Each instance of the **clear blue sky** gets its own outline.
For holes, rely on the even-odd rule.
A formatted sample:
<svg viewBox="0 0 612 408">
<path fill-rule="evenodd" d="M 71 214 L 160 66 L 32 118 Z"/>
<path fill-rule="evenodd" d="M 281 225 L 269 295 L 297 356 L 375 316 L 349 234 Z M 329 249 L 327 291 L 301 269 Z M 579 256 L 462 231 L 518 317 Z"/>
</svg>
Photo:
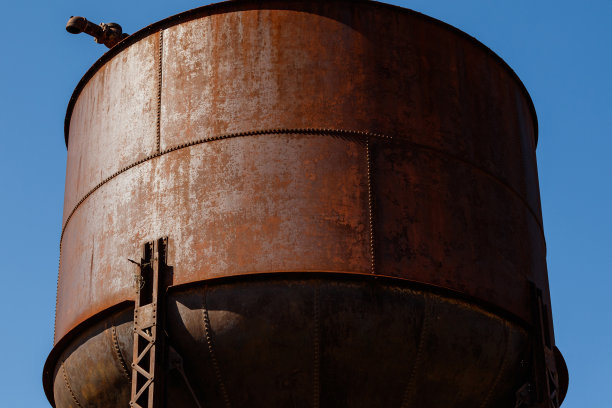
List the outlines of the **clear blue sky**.
<svg viewBox="0 0 612 408">
<path fill-rule="evenodd" d="M 612 159 L 612 104 L 612 0 L 569 1 L 535 0 L 494 1 L 490 0 L 415 0 L 390 2 L 436 17 L 474 36 L 506 60 L 524 82 L 533 99 L 539 118 L 540 137 L 537 152 L 557 345 L 564 354 L 570 371 L 570 389 L 563 408 L 609 408 L 612 404 L 609 397 L 612 335 L 612 235 Z M 0 407 L 48 407 L 41 385 L 41 369 L 52 344 L 55 295 L 66 159 L 62 125 L 68 100 L 80 77 L 105 50 L 86 36 L 70 36 L 63 29 L 69 15 L 82 15 L 96 22 L 118 21 L 130 33 L 160 19 L 207 3 L 186 0 L 164 1 L 148 0 L 89 2 L 72 0 L 16 2 L 7 0 L 1 3 L 0 46 L 0 198 L 2 273 L 0 356 Z"/>
</svg>

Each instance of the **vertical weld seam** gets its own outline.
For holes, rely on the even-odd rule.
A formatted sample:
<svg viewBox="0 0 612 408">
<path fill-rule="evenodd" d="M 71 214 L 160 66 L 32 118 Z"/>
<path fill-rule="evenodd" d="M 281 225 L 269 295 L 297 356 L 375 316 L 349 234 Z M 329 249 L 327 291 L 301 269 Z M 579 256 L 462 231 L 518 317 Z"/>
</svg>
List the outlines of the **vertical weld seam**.
<svg viewBox="0 0 612 408">
<path fill-rule="evenodd" d="M 368 199 L 368 212 L 369 232 L 370 258 L 371 256 L 370 272 L 375 275 L 376 271 L 376 260 L 375 239 L 374 235 L 375 231 L 374 222 L 374 201 L 373 192 L 372 169 L 373 166 L 371 150 L 371 140 L 369 135 L 366 140 L 366 149 L 367 171 Z"/>
<path fill-rule="evenodd" d="M 320 408 L 320 314 L 319 291 L 319 286 L 317 282 L 314 290 L 313 303 L 314 320 L 313 331 L 313 408 Z"/>
<path fill-rule="evenodd" d="M 62 362 L 61 367 L 62 373 L 64 380 L 65 384 L 73 399 L 77 406 L 82 408 L 82 406 L 78 400 L 70 384 L 66 371 L 65 367 L 64 362 Z"/>
<path fill-rule="evenodd" d="M 498 372 L 493 382 L 490 386 L 484 400 L 479 406 L 479 408 L 484 408 L 488 405 L 489 401 L 501 378 L 506 369 L 508 362 L 508 352 L 510 344 L 508 323 L 504 321 L 505 344 L 504 353 Z"/>
<path fill-rule="evenodd" d="M 128 370 L 127 365 L 120 348 L 118 342 L 115 324 L 111 326 L 112 347 L 115 354 L 118 359 L 122 369 L 124 375 L 131 384 L 131 376 Z"/>
<path fill-rule="evenodd" d="M 56 299 L 55 303 L 54 320 L 54 324 L 53 337 L 52 344 L 55 344 L 55 339 L 57 328 L 57 313 L 59 297 L 59 285 L 60 281 L 61 263 L 61 256 L 62 246 L 61 237 L 60 239 L 59 251 L 58 270 L 57 274 L 56 291 Z"/>
<path fill-rule="evenodd" d="M 217 381 L 218 385 L 223 396 L 226 408 L 231 408 L 231 402 L 225 386 L 216 355 L 214 349 L 214 345 L 212 337 L 212 333 L 209 316 L 208 309 L 206 302 L 206 298 L 207 288 L 205 288 L 203 305 L 204 325 L 206 339 L 209 353 Z"/>
<path fill-rule="evenodd" d="M 162 86 L 162 80 L 163 68 L 162 64 L 163 54 L 163 34 L 164 32 L 162 28 L 159 33 L 158 61 L 158 69 L 157 104 L 156 133 L 156 151 L 158 154 L 161 150 L 161 108 Z"/>
<path fill-rule="evenodd" d="M 402 400 L 401 408 L 409 408 L 411 399 L 416 382 L 416 377 L 422 356 L 426 338 L 429 330 L 430 310 L 430 301 L 428 296 L 425 296 L 425 304 L 421 331 L 415 359 L 405 391 Z"/>
</svg>

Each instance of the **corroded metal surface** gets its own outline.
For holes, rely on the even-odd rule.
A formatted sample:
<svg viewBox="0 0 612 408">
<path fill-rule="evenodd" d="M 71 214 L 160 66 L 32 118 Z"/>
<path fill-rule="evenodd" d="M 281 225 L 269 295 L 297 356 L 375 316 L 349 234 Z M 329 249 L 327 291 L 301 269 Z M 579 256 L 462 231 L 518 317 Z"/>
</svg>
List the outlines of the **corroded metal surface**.
<svg viewBox="0 0 612 408">
<path fill-rule="evenodd" d="M 375 222 L 376 230 L 377 272 L 383 275 L 400 277 L 451 288 L 501 306 L 527 320 L 531 314 L 527 282 L 541 279 L 546 270 L 544 238 L 537 220 L 514 191 L 508 188 L 489 175 L 466 163 L 427 149 L 416 149 L 407 145 L 377 143 L 374 147 L 374 194 L 377 206 Z"/>
<path fill-rule="evenodd" d="M 175 291 L 169 295 L 168 340 L 181 360 L 181 371 L 171 367 L 167 374 L 169 406 L 180 407 L 201 407 L 247 406 L 252 407 L 312 407 L 316 397 L 322 407 L 494 407 L 514 407 L 514 393 L 519 387 L 527 369 L 521 363 L 528 353 L 528 333 L 524 328 L 465 302 L 419 290 L 378 282 L 372 279 L 340 280 L 336 277 L 328 279 L 263 279 L 246 283 L 213 284 Z M 112 358 L 113 348 L 112 339 L 103 332 L 83 333 L 76 343 L 95 344 L 97 348 L 89 347 L 92 356 L 83 360 L 76 346 L 65 352 L 72 392 L 79 398 L 91 387 L 112 391 L 106 398 L 102 392 L 87 400 L 90 407 L 127 406 L 130 385 L 119 366 L 107 370 L 108 379 L 100 379 L 88 368 L 92 358 L 108 364 L 102 357 Z M 58 407 L 75 406 L 60 372 L 55 375 L 55 399 Z M 122 342 L 120 352 L 130 357 L 131 346 Z M 125 323 L 118 328 L 128 333 L 132 324 Z"/>
<path fill-rule="evenodd" d="M 156 102 L 157 90 L 157 36 L 151 36 L 126 49 L 121 56 L 108 62 L 83 89 L 73 111 L 71 126 L 72 139 L 68 151 L 63 224 L 65 224 L 70 211 L 100 182 L 122 168 L 150 155 L 155 152 L 157 106 Z"/>
<path fill-rule="evenodd" d="M 56 407 L 113 407 L 128 406 L 130 398 L 130 372 L 128 368 L 132 360 L 132 310 L 128 309 L 119 312 L 99 322 L 83 332 L 73 341 L 66 348 L 59 357 L 54 373 L 53 392 Z"/>
<path fill-rule="evenodd" d="M 227 275 L 287 271 L 327 270 L 370 273 L 365 150 L 359 143 L 331 137 L 278 135 L 236 138 L 220 142 L 205 143 L 170 153 L 131 169 L 102 186 L 81 205 L 69 222 L 62 242 L 60 294 L 58 298 L 56 332 L 59 337 L 77 321 L 86 319 L 91 311 L 99 311 L 126 298 L 133 298 L 133 277 L 136 267 L 126 259 L 138 259 L 141 243 L 163 230 L 177 243 L 173 246 L 174 285 Z M 165 174 L 182 174 L 184 178 L 175 176 L 160 181 Z M 100 216 L 102 208 L 104 222 L 91 222 Z M 63 294 L 79 292 L 82 296 L 71 297 Z"/>
<path fill-rule="evenodd" d="M 98 70 L 78 97 L 71 119 L 57 337 L 90 315 L 130 296 L 130 265 L 124 262 L 143 240 L 169 233 L 178 237 L 176 284 L 223 275 L 257 272 L 320 270 L 389 274 L 464 291 L 528 320 L 526 277 L 546 286 L 534 150 L 535 140 L 528 102 L 504 65 L 456 32 L 445 30 L 416 14 L 391 12 L 372 3 L 299 3 L 304 11 L 244 7 L 244 11 L 206 15 L 151 35 L 129 47 Z M 366 135 L 350 135 L 347 139 L 314 135 L 294 136 L 289 132 L 198 143 L 216 135 L 281 127 L 359 130 L 392 136 L 394 149 L 432 157 L 424 169 L 402 167 L 375 151 L 373 169 L 389 167 L 396 173 L 367 176 Z M 407 223 L 393 214 L 372 214 L 367 205 L 372 186 L 400 186 L 400 191 L 375 191 L 375 212 L 402 196 L 401 181 L 417 170 L 424 181 L 440 178 L 465 198 L 458 202 L 440 185 L 421 183 L 431 193 L 420 194 L 419 208 L 436 208 Z M 372 245 L 379 247 L 388 234 L 377 222 L 382 217 L 413 229 L 402 240 L 440 236 L 427 249 L 404 243 L 422 262 L 413 268 L 384 266 L 372 271 Z M 92 294 L 82 305 L 72 301 L 72 290 Z M 397 247 L 378 249 L 382 263 Z M 462 180 L 453 168 L 465 169 L 470 178 Z M 450 260 L 456 257 L 464 266 L 460 274 Z M 483 247 L 458 241 L 480 238 Z M 438 219 L 439 229 L 432 232 L 429 217 Z M 149 159 L 115 176 L 117 171 Z M 445 203 L 428 202 L 440 198 L 446 193 Z M 168 152 L 189 142 L 195 145 Z M 479 208 L 476 219 L 467 212 Z M 308 37 L 298 34 L 310 26 Z M 426 269 L 434 264 L 436 274 Z M 69 307 L 61 298 L 71 298 Z"/>
<path fill-rule="evenodd" d="M 535 136 L 528 101 L 506 67 L 471 41 L 449 30 L 440 30 L 435 23 L 415 14 L 397 12 L 362 2 L 350 5 L 340 2 L 300 2 L 302 12 L 259 9 L 213 15 L 164 29 L 163 78 L 162 147 L 169 147 L 206 136 L 257 129 L 284 128 L 325 128 L 369 131 L 386 134 L 441 151 L 481 168 L 510 186 L 525 199 L 539 219 L 540 209 L 535 162 Z"/>
<path fill-rule="evenodd" d="M 471 306 L 426 293 L 373 283 L 325 281 L 253 283 L 239 287 L 228 285 L 188 291 L 178 295 L 172 305 L 172 320 L 185 326 L 169 326 L 176 330 L 185 330 L 184 337 L 174 336 L 175 347 L 185 356 L 205 350 L 207 339 L 203 332 L 203 307 L 208 310 L 215 356 L 218 361 L 220 376 L 211 371 L 210 354 L 201 356 L 202 360 L 188 361 L 186 367 L 205 406 L 222 406 L 218 383 L 222 380 L 233 406 L 263 406 L 382 407 L 418 406 L 433 407 L 509 406 L 505 400 L 511 400 L 520 368 L 521 353 L 525 351 L 526 331 Z M 465 347 L 478 342 L 483 335 L 491 341 L 479 347 Z M 495 388 L 493 400 L 486 403 L 490 388 Z M 321 405 L 312 404 L 317 393 Z M 445 392 L 440 392 L 440 384 L 445 384 Z M 233 301 L 238 295 L 242 302 Z"/>
<path fill-rule="evenodd" d="M 76 89 L 67 116 L 68 165 L 61 245 L 55 343 L 97 314 L 133 297 L 136 266 L 127 261 L 138 258 L 141 244 L 161 236 L 171 236 L 170 259 L 175 287 L 223 278 L 313 272 L 349 276 L 372 275 L 440 290 L 520 323 L 535 337 L 541 321 L 554 347 L 535 153 L 537 126 L 530 98 L 512 71 L 497 56 L 465 34 L 417 13 L 368 1 L 305 2 L 301 1 L 234 2 L 203 8 L 161 22 L 126 39 L 93 67 Z M 189 349 L 187 356 L 214 348 L 211 342 L 220 315 L 210 312 L 197 333 L 200 351 Z M 438 341 L 441 363 L 447 347 L 465 351 L 477 343 L 470 337 L 452 337 L 453 325 L 439 329 L 454 341 Z M 481 397 L 483 384 L 457 383 L 467 394 L 440 397 L 439 406 L 464 406 L 469 388 Z M 216 382 L 218 397 L 227 407 L 226 387 L 241 387 L 217 376 L 196 387 L 199 393 Z M 458 377 L 451 371 L 432 373 L 444 387 Z M 403 398 L 427 405 L 411 394 L 422 378 L 416 376 Z M 190 316 L 179 314 L 174 331 L 188 330 Z M 493 401 L 511 394 L 507 390 L 473 406 L 497 406 Z M 221 354 L 206 363 L 206 370 L 228 363 Z M 391 308 L 376 312 L 382 321 L 399 317 Z M 323 388 L 311 388 L 313 401 L 326 398 Z M 522 384 L 498 378 L 515 393 Z M 329 400 L 352 406 L 348 394 Z M 387 402 L 370 400 L 367 406 L 387 406 Z M 492 347 L 486 334 L 478 347 Z M 321 352 L 335 342 L 317 345 Z M 533 287 L 541 294 L 535 305 Z M 415 316 L 427 315 L 426 310 L 414 311 Z M 457 359 L 450 368 L 465 364 Z M 236 297 L 245 293 L 239 284 Z M 321 371 L 325 379 L 334 373 Z"/>
</svg>

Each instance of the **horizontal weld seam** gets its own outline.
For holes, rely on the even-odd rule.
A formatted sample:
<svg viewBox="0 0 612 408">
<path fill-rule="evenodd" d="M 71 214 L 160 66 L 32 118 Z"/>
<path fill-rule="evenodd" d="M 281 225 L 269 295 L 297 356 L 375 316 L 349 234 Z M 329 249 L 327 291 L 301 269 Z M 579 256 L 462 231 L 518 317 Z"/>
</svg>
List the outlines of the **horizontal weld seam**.
<svg viewBox="0 0 612 408">
<path fill-rule="evenodd" d="M 94 187 L 79 200 L 66 219 L 60 235 L 60 257 L 61 255 L 62 242 L 67 225 L 76 211 L 85 200 L 106 183 L 128 170 L 138 165 L 171 152 L 185 148 L 209 142 L 233 138 L 252 136 L 265 135 L 295 134 L 304 135 L 337 136 L 350 136 L 363 138 L 363 142 L 367 143 L 368 138 L 387 140 L 398 140 L 404 143 L 420 148 L 432 151 L 452 158 L 461 162 L 465 163 L 487 175 L 503 186 L 514 195 L 526 206 L 540 228 L 541 234 L 544 238 L 543 225 L 527 201 L 513 188 L 508 184 L 483 168 L 472 163 L 460 157 L 439 149 L 383 134 L 365 131 L 346 130 L 340 129 L 312 128 L 280 128 L 278 129 L 266 129 L 250 131 L 230 133 L 206 137 L 177 145 L 152 154 L 122 168 L 106 178 Z"/>
<path fill-rule="evenodd" d="M 366 138 L 368 137 L 391 140 L 391 137 L 386 135 L 362 131 L 358 131 L 331 129 L 306 128 L 302 129 L 273 129 L 231 133 L 207 137 L 195 140 L 174 146 L 155 153 L 138 160 L 124 167 L 107 177 L 95 186 L 80 199 L 67 217 L 61 232 L 60 241 L 60 250 L 66 228 L 70 220 L 80 205 L 92 194 L 109 181 L 128 170 L 138 165 L 171 152 L 185 148 L 208 142 L 240 137 L 264 135 L 293 134 L 311 135 L 332 136 L 360 136 Z"/>
</svg>

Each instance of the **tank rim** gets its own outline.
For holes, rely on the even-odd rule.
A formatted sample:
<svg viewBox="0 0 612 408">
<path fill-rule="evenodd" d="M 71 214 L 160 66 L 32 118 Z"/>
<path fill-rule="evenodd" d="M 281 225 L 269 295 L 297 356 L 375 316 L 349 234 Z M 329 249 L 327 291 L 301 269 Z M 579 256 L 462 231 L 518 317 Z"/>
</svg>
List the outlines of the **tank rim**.
<svg viewBox="0 0 612 408">
<path fill-rule="evenodd" d="M 137 31 L 120 42 L 101 56 L 87 71 L 79 81 L 72 94 L 68 104 L 64 124 L 64 135 L 66 148 L 68 148 L 70 122 L 73 110 L 77 100 L 85 86 L 98 70 L 115 56 L 128 47 L 156 32 L 197 18 L 204 14 L 219 14 L 230 11 L 246 10 L 266 4 L 273 6 L 284 2 L 277 0 L 268 0 L 264 2 L 252 0 L 228 0 L 222 2 L 210 4 L 179 13 L 151 24 Z M 366 3 L 375 7 L 392 9 L 398 12 L 410 14 L 425 21 L 435 24 L 460 36 L 480 48 L 486 53 L 494 58 L 512 77 L 525 97 L 533 120 L 535 148 L 538 143 L 538 121 L 534 103 L 525 85 L 506 61 L 488 47 L 471 35 L 447 23 L 414 10 L 393 5 L 370 0 L 354 0 L 355 2 Z M 333 0 L 337 2 L 346 0 Z"/>
</svg>

